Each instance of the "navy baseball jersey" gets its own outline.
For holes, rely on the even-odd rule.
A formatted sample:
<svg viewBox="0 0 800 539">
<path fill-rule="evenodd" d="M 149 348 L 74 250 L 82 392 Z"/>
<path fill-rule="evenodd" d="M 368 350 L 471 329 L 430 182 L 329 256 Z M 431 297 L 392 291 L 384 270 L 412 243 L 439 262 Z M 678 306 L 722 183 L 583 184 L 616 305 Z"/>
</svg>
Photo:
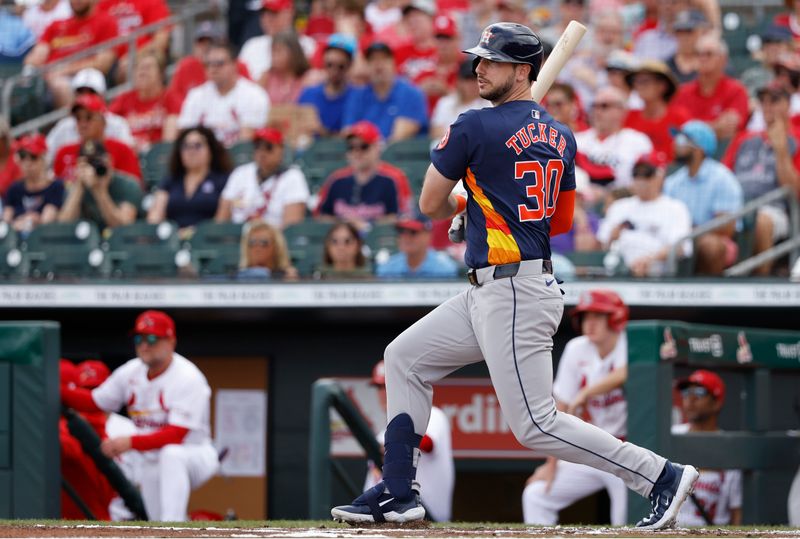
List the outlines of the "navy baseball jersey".
<svg viewBox="0 0 800 539">
<path fill-rule="evenodd" d="M 436 148 L 431 151 L 432 164 L 444 177 L 457 181 L 463 178 L 468 194 L 466 238 L 467 246 L 465 261 L 468 267 L 477 268 L 526 260 L 550 258 L 550 219 L 554 213 L 560 191 L 575 190 L 574 159 L 577 150 L 574 136 L 566 126 L 558 122 L 542 107 L 533 101 L 510 101 L 496 107 L 466 111 L 453 123 Z"/>
</svg>

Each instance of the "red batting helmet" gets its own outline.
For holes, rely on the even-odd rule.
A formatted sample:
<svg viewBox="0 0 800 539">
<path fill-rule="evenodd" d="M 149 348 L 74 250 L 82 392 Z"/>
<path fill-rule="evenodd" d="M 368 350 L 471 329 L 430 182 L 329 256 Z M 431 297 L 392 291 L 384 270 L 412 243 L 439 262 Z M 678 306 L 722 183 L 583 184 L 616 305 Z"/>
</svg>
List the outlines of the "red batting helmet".
<svg viewBox="0 0 800 539">
<path fill-rule="evenodd" d="M 383 360 L 380 360 L 374 367 L 372 372 L 371 381 L 372 384 L 378 386 L 385 386 L 385 365 Z"/>
<path fill-rule="evenodd" d="M 608 315 L 608 325 L 611 330 L 618 332 L 624 329 L 629 317 L 629 310 L 618 294 L 610 290 L 602 289 L 594 289 L 581 294 L 578 304 L 570 313 L 576 330 L 580 332 L 580 319 L 582 314 L 588 312 L 604 313 Z"/>
</svg>

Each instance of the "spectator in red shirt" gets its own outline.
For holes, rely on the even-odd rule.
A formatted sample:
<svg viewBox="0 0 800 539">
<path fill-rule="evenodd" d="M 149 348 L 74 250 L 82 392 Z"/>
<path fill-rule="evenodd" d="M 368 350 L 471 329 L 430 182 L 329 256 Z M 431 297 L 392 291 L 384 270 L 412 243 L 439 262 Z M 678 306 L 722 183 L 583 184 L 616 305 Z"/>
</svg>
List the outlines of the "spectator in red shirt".
<svg viewBox="0 0 800 539">
<path fill-rule="evenodd" d="M 117 22 L 120 35 L 124 36 L 140 28 L 170 17 L 170 10 L 164 0 L 98 0 L 97 10 L 108 14 Z M 168 54 L 170 27 L 164 26 L 155 32 L 140 36 L 135 43 L 138 53 L 153 51 L 163 55 Z M 120 59 L 115 73 L 118 82 L 124 82 L 127 76 L 128 64 L 127 46 L 122 46 L 119 50 Z"/>
<path fill-rule="evenodd" d="M 455 88 L 460 66 L 464 58 L 460 48 L 460 40 L 455 22 L 449 15 L 440 14 L 435 17 L 433 21 L 437 52 L 435 67 L 431 70 L 420 74 L 418 85 L 428 97 L 429 109 L 432 111 L 439 99 L 443 96 L 453 91 Z"/>
<path fill-rule="evenodd" d="M 61 59 L 118 36 L 117 22 L 107 14 L 96 10 L 95 0 L 69 0 L 74 15 L 70 19 L 55 21 L 44 31 L 37 44 L 25 58 L 24 65 L 36 68 Z M 93 67 L 107 74 L 116 58 L 115 49 L 106 49 L 93 56 L 69 64 L 46 74 L 45 79 L 52 94 L 55 106 L 59 107 L 64 106 L 70 101 L 72 95 L 71 76 L 86 67 Z"/>
<path fill-rule="evenodd" d="M 84 94 L 77 98 L 72 108 L 72 114 L 76 121 L 81 141 L 63 146 L 56 154 L 53 164 L 54 173 L 68 184 L 75 180 L 76 168 L 81 147 L 85 141 L 102 142 L 115 170 L 131 175 L 142 185 L 142 175 L 137 155 L 128 145 L 113 138 L 106 138 L 104 132 L 106 107 L 102 98 L 92 94 Z"/>
<path fill-rule="evenodd" d="M 118 96 L 111 104 L 109 109 L 112 113 L 122 116 L 127 122 L 130 127 L 135 142 L 133 147 L 140 152 L 144 152 L 153 144 L 161 141 L 163 137 L 163 129 L 169 115 L 176 115 L 180 113 L 180 103 L 174 94 L 167 93 L 164 83 L 164 67 L 160 55 L 154 52 L 147 52 L 138 54 L 133 81 L 133 89 Z"/>
<path fill-rule="evenodd" d="M 223 40 L 224 35 L 222 29 L 212 21 L 204 21 L 198 25 L 195 33 L 192 54 L 185 57 L 180 60 L 170 81 L 167 92 L 181 105 L 190 90 L 204 83 L 208 80 L 203 62 L 212 44 Z M 173 140 L 177 137 L 176 117 L 171 119 L 171 127 L 167 128 L 173 135 L 164 137 L 168 140 Z M 240 76 L 250 78 L 246 66 L 241 62 L 237 62 L 237 70 Z"/>
<path fill-rule="evenodd" d="M 258 82 L 268 93 L 271 105 L 293 104 L 297 102 L 306 81 L 306 76 L 310 66 L 295 32 L 282 32 L 271 37 L 271 65 L 261 76 Z"/>
<path fill-rule="evenodd" d="M 7 121 L 2 117 L 0 117 L 0 197 L 4 197 L 9 186 L 17 179 L 21 176 L 21 172 L 14 158 L 10 133 L 10 127 Z"/>
<path fill-rule="evenodd" d="M 687 108 L 692 118 L 704 121 L 712 126 L 720 139 L 729 139 L 739 130 L 743 129 L 749 117 L 749 106 L 747 90 L 741 83 L 725 74 L 728 57 L 728 49 L 726 44 L 714 34 L 706 34 L 698 40 L 696 51 L 699 58 L 697 80 L 682 84 L 675 99 Z"/>
<path fill-rule="evenodd" d="M 436 5 L 434 0 L 414 0 L 403 8 L 403 15 L 402 24 L 408 39 L 402 46 L 395 47 L 395 57 L 398 68 L 398 74 L 405 77 L 418 86 L 423 75 L 436 70 L 437 58 L 437 46 L 434 25 L 434 18 L 436 14 Z"/>
<path fill-rule="evenodd" d="M 654 60 L 648 60 L 641 63 L 637 71 L 628 76 L 629 83 L 644 103 L 642 110 L 629 110 L 624 125 L 648 135 L 656 152 L 663 153 L 669 163 L 671 162 L 674 154 L 670 129 L 676 129 L 691 119 L 688 111 L 673 99 L 678 86 L 677 81 L 667 65 L 660 61 Z"/>
</svg>

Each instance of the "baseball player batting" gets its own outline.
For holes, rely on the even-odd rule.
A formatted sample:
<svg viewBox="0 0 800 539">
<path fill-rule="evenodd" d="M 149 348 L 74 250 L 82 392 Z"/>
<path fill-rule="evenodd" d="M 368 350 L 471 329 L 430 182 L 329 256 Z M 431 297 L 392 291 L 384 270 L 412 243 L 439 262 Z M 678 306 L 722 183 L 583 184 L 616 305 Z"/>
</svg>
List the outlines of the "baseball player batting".
<svg viewBox="0 0 800 539">
<path fill-rule="evenodd" d="M 463 112 L 431 153 L 432 163 L 427 171 L 420 199 L 420 209 L 431 218 L 445 219 L 467 209 L 466 260 L 471 287 L 433 310 L 395 339 L 385 350 L 388 421 L 385 438 L 384 480 L 348 505 L 332 508 L 332 518 L 350 522 L 405 522 L 425 518 L 414 484 L 420 441 L 425 432 L 432 404 L 432 384 L 465 365 L 485 360 L 504 416 L 517 439 L 525 446 L 564 460 L 594 467 L 620 477 L 628 487 L 651 500 L 652 512 L 637 525 L 648 530 L 670 527 L 698 477 L 696 468 L 672 463 L 646 449 L 624 442 L 575 416 L 557 412 L 552 395 L 552 338 L 563 315 L 563 297 L 552 272 L 549 237 L 571 229 L 575 195 L 574 159 L 577 147 L 572 133 L 531 98 L 530 87 L 541 67 L 543 48 L 537 36 L 524 25 L 498 22 L 485 28 L 477 46 L 464 52 L 473 54 L 480 96 L 492 102 L 493 107 Z M 466 200 L 451 193 L 462 177 L 469 195 Z"/>
</svg>

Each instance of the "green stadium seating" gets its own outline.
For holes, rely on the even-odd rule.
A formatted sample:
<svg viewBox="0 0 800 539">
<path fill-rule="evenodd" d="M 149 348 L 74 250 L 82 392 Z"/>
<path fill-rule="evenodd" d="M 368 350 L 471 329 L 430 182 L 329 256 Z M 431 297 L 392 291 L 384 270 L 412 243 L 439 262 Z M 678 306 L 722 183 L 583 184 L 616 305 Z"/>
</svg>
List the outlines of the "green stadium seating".
<svg viewBox="0 0 800 539">
<path fill-rule="evenodd" d="M 244 142 L 240 142 L 235 144 L 228 149 L 234 168 L 253 161 L 253 144 L 249 140 Z"/>
<path fill-rule="evenodd" d="M 576 273 L 583 276 L 590 275 L 606 275 L 606 269 L 604 263 L 605 258 L 608 253 L 607 251 L 598 250 L 596 251 L 575 251 L 563 254 L 576 266 Z M 620 260 L 620 267 L 624 264 Z"/>
<path fill-rule="evenodd" d="M 755 228 L 757 212 L 753 212 L 744 216 L 741 221 L 742 225 L 741 229 L 737 232 L 735 238 L 738 248 L 737 262 L 740 262 L 752 256 L 754 251 L 755 241 Z"/>
<path fill-rule="evenodd" d="M 0 278 L 5 279 L 24 275 L 26 270 L 25 260 L 21 252 L 18 247 L 18 238 L 14 229 L 7 222 L 0 222 Z"/>
<path fill-rule="evenodd" d="M 224 275 L 235 276 L 239 268 L 242 225 L 234 223 L 224 223 L 206 222 L 197 226 L 190 241 L 191 247 L 191 258 L 198 275 Z"/>
<path fill-rule="evenodd" d="M 107 248 L 110 267 L 110 276 L 115 277 L 129 278 L 148 277 L 172 277 L 178 275 L 178 266 L 176 262 L 176 256 L 180 249 L 180 244 L 177 225 L 170 222 L 164 222 L 157 225 L 140 222 L 130 225 L 118 227 L 111 229 Z"/>
<path fill-rule="evenodd" d="M 341 138 L 319 138 L 297 159 L 297 163 L 305 174 L 309 187 L 312 192 L 318 191 L 325 180 L 333 171 L 347 165 L 346 156 L 346 144 Z"/>
<path fill-rule="evenodd" d="M 11 95 L 10 118 L 11 125 L 17 125 L 42 115 L 46 112 L 45 104 L 46 102 L 46 89 L 44 81 L 41 77 L 35 77 L 28 80 L 27 83 L 16 85 L 13 89 Z"/>
<path fill-rule="evenodd" d="M 313 271 L 320 265 L 323 257 L 324 239 L 332 224 L 309 219 L 288 227 L 283 231 L 292 262 L 297 269 L 301 276 L 307 277 L 312 275 Z"/>
<path fill-rule="evenodd" d="M 393 143 L 386 147 L 382 155 L 383 160 L 401 169 L 406 175 L 413 192 L 418 196 L 421 190 L 425 174 L 430 164 L 430 141 L 426 138 L 421 137 Z"/>
<path fill-rule="evenodd" d="M 141 167 L 146 191 L 152 191 L 169 173 L 169 160 L 173 144 L 168 142 L 157 143 L 152 145 L 149 150 L 140 156 Z"/>
<path fill-rule="evenodd" d="M 369 247 L 370 255 L 373 259 L 380 251 L 385 251 L 393 255 L 397 250 L 397 230 L 394 223 L 375 224 L 369 231 L 365 239 L 365 244 Z"/>
<path fill-rule="evenodd" d="M 28 275 L 33 278 L 44 278 L 49 280 L 66 277 L 101 277 L 105 269 L 105 258 L 100 246 L 100 235 L 96 226 L 87 220 L 70 223 L 53 223 L 37 226 L 22 243 L 22 249 L 30 265 Z"/>
</svg>

